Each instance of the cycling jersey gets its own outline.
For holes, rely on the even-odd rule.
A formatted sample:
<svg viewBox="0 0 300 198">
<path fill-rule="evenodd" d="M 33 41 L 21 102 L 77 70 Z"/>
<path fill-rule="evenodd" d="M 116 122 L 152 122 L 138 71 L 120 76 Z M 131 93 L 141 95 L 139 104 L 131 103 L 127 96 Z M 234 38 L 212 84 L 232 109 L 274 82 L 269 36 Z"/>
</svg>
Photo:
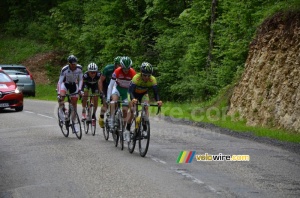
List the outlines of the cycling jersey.
<svg viewBox="0 0 300 198">
<path fill-rule="evenodd" d="M 104 71 L 103 69 L 102 75 L 106 77 L 105 81 L 107 85 L 107 87 L 110 82 L 111 77 L 115 69 L 115 65 L 114 64 L 110 64 L 106 66 L 105 65 Z"/>
<path fill-rule="evenodd" d="M 115 93 L 112 93 L 113 90 L 114 85 L 116 84 L 116 88 L 115 88 L 122 96 L 124 99 L 127 94 L 127 93 L 131 80 L 134 76 L 136 73 L 134 69 L 132 68 L 130 68 L 126 75 L 125 73 L 124 73 L 121 67 L 120 67 L 116 69 L 113 74 L 109 85 L 107 95 L 109 99 L 111 95 Z M 118 93 L 117 95 L 119 95 Z"/>
<path fill-rule="evenodd" d="M 159 101 L 158 88 L 156 79 L 152 74 L 147 82 L 143 81 L 141 73 L 134 75 L 129 88 L 128 91 L 130 95 L 131 100 L 135 98 L 139 100 L 139 102 L 142 97 L 142 96 L 148 93 L 148 89 L 152 87 L 154 92 L 154 96 L 156 101 Z"/>
<path fill-rule="evenodd" d="M 80 88 L 81 88 L 83 83 L 82 66 L 78 64 L 77 64 L 76 68 L 74 71 L 70 70 L 70 69 L 69 65 L 64 66 L 61 71 L 58 83 L 58 90 L 59 94 L 61 89 L 66 90 L 64 89 L 70 90 L 71 88 L 73 93 L 79 90 L 77 89 Z M 76 87 L 76 89 L 74 92 L 74 88 Z"/>
<path fill-rule="evenodd" d="M 93 93 L 98 93 L 98 82 L 100 78 L 101 74 L 99 71 L 96 74 L 94 78 L 93 78 L 89 76 L 88 71 L 84 73 L 83 78 L 83 89 L 81 90 L 88 91 L 90 88 L 92 92 Z"/>
</svg>

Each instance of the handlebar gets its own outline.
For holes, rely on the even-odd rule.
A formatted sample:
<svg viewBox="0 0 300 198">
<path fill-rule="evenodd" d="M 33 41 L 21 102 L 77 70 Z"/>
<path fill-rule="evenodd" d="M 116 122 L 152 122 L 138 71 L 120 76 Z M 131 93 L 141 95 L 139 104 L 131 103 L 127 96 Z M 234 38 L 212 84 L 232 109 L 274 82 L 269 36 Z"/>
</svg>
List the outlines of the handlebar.
<svg viewBox="0 0 300 198">
<path fill-rule="evenodd" d="M 161 106 L 158 106 L 158 104 L 150 104 L 145 102 L 143 103 L 137 103 L 134 105 L 148 106 L 157 106 L 158 108 L 156 115 L 158 115 L 161 111 Z"/>
</svg>

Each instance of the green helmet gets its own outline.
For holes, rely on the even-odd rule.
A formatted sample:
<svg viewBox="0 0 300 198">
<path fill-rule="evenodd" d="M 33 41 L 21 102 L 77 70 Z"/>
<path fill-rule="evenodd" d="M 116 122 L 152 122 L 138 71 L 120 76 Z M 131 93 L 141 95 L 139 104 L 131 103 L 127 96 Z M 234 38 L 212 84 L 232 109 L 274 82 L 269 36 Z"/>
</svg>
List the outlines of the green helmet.
<svg viewBox="0 0 300 198">
<path fill-rule="evenodd" d="M 141 65 L 141 73 L 146 74 L 150 74 L 150 76 L 153 72 L 153 68 L 151 64 L 147 62 L 143 62 Z"/>
<path fill-rule="evenodd" d="M 114 63 L 115 65 L 119 65 L 120 63 L 120 59 L 123 57 L 120 56 L 118 56 L 114 58 Z"/>
<path fill-rule="evenodd" d="M 125 56 L 120 59 L 120 63 L 122 67 L 122 69 L 130 69 L 132 65 L 132 60 L 127 56 Z"/>
</svg>

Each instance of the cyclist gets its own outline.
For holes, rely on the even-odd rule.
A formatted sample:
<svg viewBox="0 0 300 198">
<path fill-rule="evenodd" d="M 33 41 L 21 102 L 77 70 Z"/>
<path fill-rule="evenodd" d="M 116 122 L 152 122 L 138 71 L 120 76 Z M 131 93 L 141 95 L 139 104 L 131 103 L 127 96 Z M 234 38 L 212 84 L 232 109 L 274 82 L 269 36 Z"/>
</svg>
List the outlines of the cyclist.
<svg viewBox="0 0 300 198">
<path fill-rule="evenodd" d="M 148 103 L 149 101 L 148 89 L 152 87 L 154 94 L 155 99 L 157 102 L 158 106 L 162 106 L 162 102 L 159 97 L 158 92 L 158 88 L 156 78 L 152 75 L 153 73 L 153 68 L 151 64 L 147 62 L 143 62 L 140 67 L 141 71 L 141 72 L 135 75 L 132 80 L 128 91 L 130 96 L 130 100 L 131 100 L 129 104 L 130 110 L 128 114 L 128 118 L 127 123 L 125 134 L 131 133 L 130 132 L 131 122 L 133 118 L 133 115 L 135 111 L 135 104 L 139 101 L 144 103 L 144 102 Z M 148 107 L 146 107 L 146 113 L 149 118 L 149 114 Z M 129 136 L 126 136 L 126 140 L 129 141 Z M 144 129 L 147 126 L 143 126 Z"/>
<path fill-rule="evenodd" d="M 117 68 L 114 72 L 111 79 L 110 83 L 108 87 L 107 96 L 107 102 L 111 101 L 110 100 L 110 95 L 112 101 L 110 107 L 110 112 L 115 112 L 116 106 L 116 101 L 118 101 L 120 96 L 122 101 L 124 103 L 126 103 L 122 106 L 123 118 L 123 122 L 126 123 L 125 117 L 126 119 L 127 117 L 128 105 L 128 96 L 127 98 L 128 90 L 129 86 L 132 79 L 136 73 L 134 69 L 130 67 L 132 66 L 132 60 L 127 56 L 123 56 L 120 60 L 121 67 Z M 110 127 L 113 127 L 114 115 L 114 113 L 111 113 L 111 116 L 109 122 Z"/>
<path fill-rule="evenodd" d="M 86 109 L 85 109 L 88 98 L 89 90 L 91 90 L 91 93 L 94 94 L 96 93 L 97 95 L 99 92 L 99 87 L 98 82 L 100 78 L 101 74 L 98 70 L 98 66 L 94 63 L 93 62 L 88 65 L 88 70 L 83 75 L 83 85 L 82 90 L 83 88 L 84 92 L 82 99 L 82 119 L 86 119 Z M 95 121 L 96 119 L 95 114 L 97 110 L 98 104 L 98 96 L 94 96 L 93 99 L 94 108 L 94 112 L 92 112 L 92 123 L 93 127 L 95 125 Z"/>
<path fill-rule="evenodd" d="M 115 69 L 121 66 L 120 63 L 121 56 L 117 56 L 114 60 L 114 64 L 112 64 L 106 65 L 103 71 L 99 81 L 98 81 L 100 93 L 102 95 L 101 99 L 102 101 L 102 105 L 99 117 L 99 124 L 102 129 L 104 126 L 104 114 L 107 108 L 107 106 L 106 102 L 104 98 L 107 97 L 107 89 L 111 79 L 111 77 Z"/>
<path fill-rule="evenodd" d="M 64 103 L 65 96 L 67 91 L 71 94 L 75 93 L 79 93 L 81 92 L 80 87 L 81 89 L 83 81 L 82 79 L 83 75 L 82 70 L 82 66 L 78 64 L 77 63 L 77 59 L 74 55 L 70 55 L 67 60 L 68 60 L 68 65 L 65 65 L 61 70 L 59 80 L 57 86 L 58 84 L 57 90 L 58 88 L 59 101 L 58 99 L 60 109 L 59 112 L 61 116 L 64 113 L 62 108 Z M 71 103 L 73 106 L 75 111 L 77 112 L 77 106 L 78 94 L 76 94 L 71 97 Z M 77 125 L 75 125 L 75 132 L 76 132 L 80 131 Z"/>
</svg>

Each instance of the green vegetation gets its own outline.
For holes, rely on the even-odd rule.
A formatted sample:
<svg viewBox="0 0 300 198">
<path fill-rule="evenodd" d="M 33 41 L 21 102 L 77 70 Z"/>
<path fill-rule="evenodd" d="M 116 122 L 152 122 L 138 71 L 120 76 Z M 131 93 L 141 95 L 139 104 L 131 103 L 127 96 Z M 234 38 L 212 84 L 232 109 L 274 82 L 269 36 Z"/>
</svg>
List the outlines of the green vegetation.
<svg viewBox="0 0 300 198">
<path fill-rule="evenodd" d="M 48 51 L 52 48 L 49 48 L 46 44 L 42 44 L 30 39 L 23 38 L 19 38 L 4 36 L 0 36 L 0 63 L 3 64 L 19 63 L 36 54 L 40 52 L 43 52 Z"/>
</svg>

